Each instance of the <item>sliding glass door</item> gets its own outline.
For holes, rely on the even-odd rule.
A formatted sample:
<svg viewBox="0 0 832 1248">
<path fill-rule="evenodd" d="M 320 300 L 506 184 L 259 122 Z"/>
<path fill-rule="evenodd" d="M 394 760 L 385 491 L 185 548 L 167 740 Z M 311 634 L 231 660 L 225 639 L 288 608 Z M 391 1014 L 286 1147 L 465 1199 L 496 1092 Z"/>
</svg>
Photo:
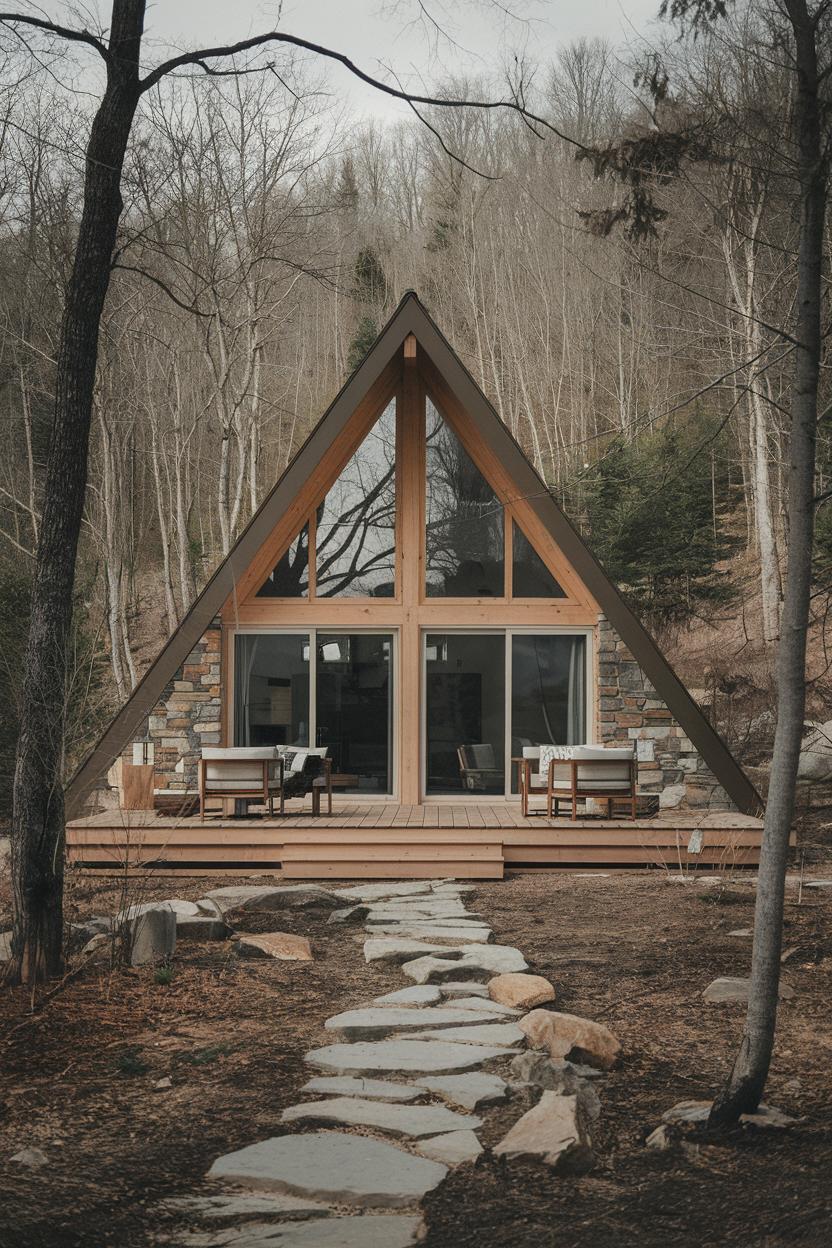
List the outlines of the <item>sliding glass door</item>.
<svg viewBox="0 0 832 1248">
<path fill-rule="evenodd" d="M 505 639 L 503 634 L 475 633 L 428 633 L 425 637 L 426 794 L 458 794 L 463 791 L 497 795 L 504 793 L 505 749 Z"/>
<path fill-rule="evenodd" d="M 393 666 L 394 634 L 313 630 L 301 632 L 238 633 L 235 640 L 234 683 L 234 740 L 236 745 L 269 745 L 326 746 L 334 774 L 352 777 L 352 781 L 341 786 L 347 792 L 390 794 L 393 790 Z"/>
<path fill-rule="evenodd" d="M 424 660 L 424 791 L 426 795 L 502 796 L 518 788 L 510 758 L 522 756 L 524 747 L 552 744 L 578 744 L 587 740 L 587 633 L 537 632 L 507 629 L 498 631 L 424 633 L 423 638 Z"/>
</svg>

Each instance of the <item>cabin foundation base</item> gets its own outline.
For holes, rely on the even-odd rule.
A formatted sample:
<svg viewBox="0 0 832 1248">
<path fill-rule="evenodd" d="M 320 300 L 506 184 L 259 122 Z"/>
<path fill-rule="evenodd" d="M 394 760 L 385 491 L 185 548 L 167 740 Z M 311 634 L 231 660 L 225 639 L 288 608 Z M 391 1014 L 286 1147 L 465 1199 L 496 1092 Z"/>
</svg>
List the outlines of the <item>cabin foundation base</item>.
<svg viewBox="0 0 832 1248">
<path fill-rule="evenodd" d="M 67 827 L 67 860 L 73 865 L 110 874 L 125 870 L 186 874 L 279 874 L 288 879 L 363 879 L 452 877 L 464 879 L 500 879 L 506 870 L 572 867 L 649 867 L 724 870 L 758 865 L 763 821 L 745 815 L 720 812 L 635 819 L 548 819 L 541 815 L 522 816 L 518 804 L 423 806 L 344 803 L 329 816 L 315 817 L 299 808 L 283 818 L 230 818 L 219 813 L 179 819 L 149 811 L 108 811 L 72 821 Z"/>
</svg>

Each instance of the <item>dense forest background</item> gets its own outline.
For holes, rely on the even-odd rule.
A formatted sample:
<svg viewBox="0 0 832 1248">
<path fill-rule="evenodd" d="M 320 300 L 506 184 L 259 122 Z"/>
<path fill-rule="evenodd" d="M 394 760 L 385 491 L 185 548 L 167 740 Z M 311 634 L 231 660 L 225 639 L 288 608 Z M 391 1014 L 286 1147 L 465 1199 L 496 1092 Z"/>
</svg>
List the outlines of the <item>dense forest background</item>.
<svg viewBox="0 0 832 1248">
<path fill-rule="evenodd" d="M 423 119 L 389 126 L 350 122 L 326 80 L 290 59 L 274 75 L 165 81 L 144 100 L 126 171 L 122 228 L 102 330 L 89 491 L 79 574 L 68 765 L 136 682 L 408 287 L 419 294 L 568 513 L 662 641 L 712 717 L 750 763 L 764 761 L 772 729 L 771 653 L 778 631 L 784 553 L 787 404 L 796 232 L 787 139 L 789 80 L 751 70 L 745 44 L 760 34 L 737 21 L 722 40 L 687 49 L 672 93 L 650 93 L 624 54 L 596 40 L 574 44 L 553 63 L 523 66 L 529 100 L 567 139 L 541 138 L 516 114 L 428 108 Z M 8 805 L 17 687 L 52 402 L 55 351 L 80 202 L 88 96 L 63 86 L 53 66 L 42 66 L 0 97 L 0 437 L 0 694 L 9 710 L 0 724 L 0 806 Z M 712 119 L 715 103 L 736 121 L 730 143 L 658 182 L 654 234 L 639 237 L 598 154 L 655 127 L 657 107 L 695 127 Z M 829 704 L 826 622 L 832 578 L 832 500 L 818 509 L 810 706 Z M 818 493 L 829 488 L 832 446 L 828 413 L 820 429 Z M 448 95 L 488 97 L 494 83 L 453 80 Z"/>
</svg>

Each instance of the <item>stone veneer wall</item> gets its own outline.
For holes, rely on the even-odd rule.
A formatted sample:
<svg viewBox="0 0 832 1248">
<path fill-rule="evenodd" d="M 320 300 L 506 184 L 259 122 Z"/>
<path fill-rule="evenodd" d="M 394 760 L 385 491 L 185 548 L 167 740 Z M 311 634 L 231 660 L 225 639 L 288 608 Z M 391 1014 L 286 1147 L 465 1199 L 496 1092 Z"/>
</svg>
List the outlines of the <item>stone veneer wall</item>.
<svg viewBox="0 0 832 1248">
<path fill-rule="evenodd" d="M 660 808 L 733 810 L 733 804 L 623 642 L 604 615 L 599 618 L 597 637 L 599 689 L 599 736 L 602 743 L 630 744 L 637 741 L 640 792 L 658 794 Z"/>
<path fill-rule="evenodd" d="M 202 745 L 219 745 L 221 730 L 221 630 L 219 620 L 215 619 L 168 684 L 147 720 L 147 734 L 154 743 L 155 785 L 156 789 L 195 790 L 198 784 L 197 767 Z M 124 752 L 123 759 L 132 762 L 132 743 Z"/>
</svg>

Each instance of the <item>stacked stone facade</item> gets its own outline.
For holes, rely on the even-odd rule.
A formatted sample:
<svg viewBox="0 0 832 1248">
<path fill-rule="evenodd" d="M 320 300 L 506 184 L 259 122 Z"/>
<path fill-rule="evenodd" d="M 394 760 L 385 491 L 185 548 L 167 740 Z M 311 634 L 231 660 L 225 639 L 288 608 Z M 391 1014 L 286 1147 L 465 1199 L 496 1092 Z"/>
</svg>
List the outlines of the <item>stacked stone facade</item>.
<svg viewBox="0 0 832 1248">
<path fill-rule="evenodd" d="M 639 789 L 642 794 L 657 794 L 660 808 L 733 809 L 731 801 L 619 636 L 605 617 L 600 616 L 597 634 L 597 648 L 599 691 L 599 739 L 604 744 L 631 745 L 635 740 L 639 763 Z"/>
<path fill-rule="evenodd" d="M 168 684 L 148 718 L 146 727 L 147 735 L 154 745 L 155 788 L 177 791 L 196 789 L 198 783 L 197 770 L 201 750 L 204 745 L 219 745 L 221 735 L 221 623 L 215 619 Z M 124 758 L 129 762 L 132 757 L 132 745 L 125 751 Z"/>
</svg>

